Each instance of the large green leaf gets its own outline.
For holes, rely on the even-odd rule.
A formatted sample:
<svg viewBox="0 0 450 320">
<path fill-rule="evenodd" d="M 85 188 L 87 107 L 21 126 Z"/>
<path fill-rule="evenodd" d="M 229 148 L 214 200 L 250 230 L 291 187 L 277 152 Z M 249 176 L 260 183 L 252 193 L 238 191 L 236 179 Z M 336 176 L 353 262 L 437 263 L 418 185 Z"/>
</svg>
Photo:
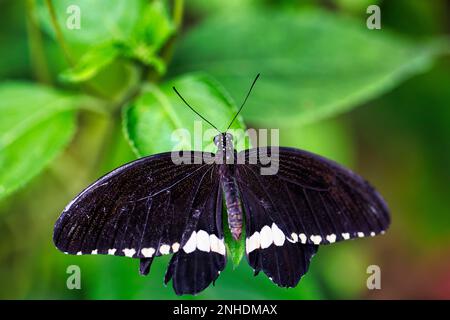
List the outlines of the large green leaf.
<svg viewBox="0 0 450 320">
<path fill-rule="evenodd" d="M 194 108 L 220 130 L 225 130 L 229 122 L 237 111 L 235 104 L 216 81 L 202 74 L 187 75 L 164 84 L 161 88 L 153 85 L 146 86 L 140 96 L 124 111 L 124 126 L 126 134 L 137 155 L 141 156 L 179 149 L 183 150 L 216 151 L 212 139 L 217 133 L 211 126 L 203 121 L 185 105 L 172 89 L 173 85 Z M 245 129 L 242 119 L 239 115 L 231 129 Z M 237 141 L 243 141 L 241 133 L 236 136 Z"/>
<path fill-rule="evenodd" d="M 261 71 L 261 78 L 243 113 L 246 120 L 256 124 L 271 126 L 297 124 L 314 121 L 345 111 L 381 94 L 412 75 L 428 68 L 434 57 L 444 47 L 441 42 L 432 44 L 416 45 L 386 31 L 368 30 L 365 26 L 365 21 L 356 21 L 320 11 L 303 11 L 299 13 L 244 11 L 210 18 L 193 28 L 180 42 L 173 63 L 171 74 L 200 70 L 211 73 L 229 90 L 233 97 L 240 97 L 254 75 Z"/>
<path fill-rule="evenodd" d="M 26 183 L 43 169 L 64 147 L 70 141 L 75 129 L 76 119 L 74 110 L 78 105 L 78 100 L 72 96 L 59 93 L 49 88 L 25 83 L 4 83 L 0 87 L 0 199 Z"/>
</svg>

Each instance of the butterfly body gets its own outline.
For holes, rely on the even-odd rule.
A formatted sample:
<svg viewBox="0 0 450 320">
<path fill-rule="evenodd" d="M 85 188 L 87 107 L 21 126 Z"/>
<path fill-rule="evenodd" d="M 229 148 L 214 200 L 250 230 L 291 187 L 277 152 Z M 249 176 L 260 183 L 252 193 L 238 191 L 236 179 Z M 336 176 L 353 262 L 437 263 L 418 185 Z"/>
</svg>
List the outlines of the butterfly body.
<svg viewBox="0 0 450 320">
<path fill-rule="evenodd" d="M 237 152 L 234 148 L 232 135 L 225 133 L 223 133 L 218 135 L 213 139 L 218 149 L 216 156 L 219 161 L 218 168 L 220 180 L 220 184 L 225 198 L 225 205 L 227 210 L 228 224 L 232 236 L 235 241 L 239 240 L 242 232 L 243 211 L 239 195 L 238 187 L 235 176 L 235 169 L 237 156 Z"/>
</svg>

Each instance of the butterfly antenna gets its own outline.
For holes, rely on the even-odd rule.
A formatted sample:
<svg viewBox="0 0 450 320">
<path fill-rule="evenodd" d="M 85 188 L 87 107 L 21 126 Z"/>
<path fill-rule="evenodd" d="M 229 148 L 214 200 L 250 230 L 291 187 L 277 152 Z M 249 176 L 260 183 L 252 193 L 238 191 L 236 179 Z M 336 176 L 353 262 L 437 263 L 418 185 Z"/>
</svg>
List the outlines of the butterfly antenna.
<svg viewBox="0 0 450 320">
<path fill-rule="evenodd" d="M 173 89 L 183 102 L 195 113 L 201 118 L 209 124 L 220 133 L 221 133 L 221 131 L 209 121 L 200 114 L 188 104 L 188 103 L 181 95 L 174 86 Z"/>
<path fill-rule="evenodd" d="M 234 117 L 227 128 L 226 132 L 230 128 L 236 118 L 243 108 L 254 86 L 260 75 L 260 73 L 258 73 L 255 78 L 244 100 L 238 111 L 235 115 Z"/>
</svg>

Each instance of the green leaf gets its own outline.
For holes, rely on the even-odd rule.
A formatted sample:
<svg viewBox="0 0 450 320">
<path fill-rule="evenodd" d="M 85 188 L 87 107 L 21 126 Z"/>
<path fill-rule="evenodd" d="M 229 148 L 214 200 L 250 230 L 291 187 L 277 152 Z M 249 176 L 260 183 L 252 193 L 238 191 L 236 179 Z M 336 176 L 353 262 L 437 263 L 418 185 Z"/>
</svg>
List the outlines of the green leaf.
<svg viewBox="0 0 450 320">
<path fill-rule="evenodd" d="M 437 43 L 417 45 L 385 31 L 367 30 L 363 21 L 356 21 L 320 11 L 301 11 L 301 13 L 244 11 L 226 15 L 215 16 L 194 27 L 179 43 L 170 74 L 178 74 L 190 71 L 201 70 L 212 74 L 229 90 L 233 97 L 241 97 L 256 73 L 261 72 L 261 77 L 243 113 L 247 121 L 264 126 L 284 126 L 316 121 L 348 110 L 382 94 L 411 76 L 428 68 L 436 55 L 448 44 Z"/>
<path fill-rule="evenodd" d="M 158 57 L 158 53 L 166 43 L 176 32 L 176 28 L 169 16 L 163 1 L 154 1 L 148 5 L 142 14 L 130 40 L 125 45 L 129 45 L 129 56 L 138 60 L 147 65 L 153 66 L 161 74 L 165 73 L 166 67 L 164 60 Z"/>
<path fill-rule="evenodd" d="M 61 79 L 65 81 L 72 82 L 78 82 L 85 81 L 90 79 L 96 75 L 104 68 L 112 63 L 116 59 L 119 54 L 119 50 L 116 43 L 112 42 L 107 42 L 93 47 L 84 55 L 81 58 L 73 68 L 67 70 L 60 75 Z"/>
<path fill-rule="evenodd" d="M 25 184 L 46 167 L 65 146 L 70 140 L 75 130 L 76 121 L 75 110 L 78 100 L 72 96 L 61 94 L 49 88 L 25 83 L 5 83 L 0 86 L 0 167 L 0 199 L 19 188 Z"/>
<path fill-rule="evenodd" d="M 223 213 L 223 226 L 225 242 L 227 250 L 228 255 L 231 259 L 233 266 L 233 268 L 237 268 L 245 253 L 245 237 L 246 239 L 245 230 L 245 219 L 243 219 L 242 233 L 240 239 L 237 241 L 232 238 L 231 232 L 229 228 L 228 221 L 228 217 L 226 213 L 226 207 L 224 204 Z"/>
<path fill-rule="evenodd" d="M 212 139 L 217 133 L 212 127 L 203 121 L 185 105 L 172 89 L 173 85 L 194 108 L 220 130 L 225 130 L 237 110 L 236 106 L 221 86 L 208 76 L 201 74 L 194 74 L 175 79 L 166 83 L 160 88 L 154 85 L 148 85 L 139 96 L 130 105 L 124 112 L 124 125 L 125 133 L 137 155 L 141 156 L 175 150 L 191 150 L 216 151 Z M 236 146 L 242 148 L 246 145 L 239 146 L 239 142 L 246 141 L 243 131 L 245 127 L 242 118 L 238 116 L 231 128 L 234 129 Z"/>
<path fill-rule="evenodd" d="M 136 60 L 148 66 L 152 66 L 160 74 L 166 73 L 166 65 L 164 60 L 158 56 L 160 50 L 175 32 L 176 30 L 167 13 L 163 2 L 159 1 L 154 1 L 146 7 L 129 36 L 122 39 L 109 40 L 101 44 L 92 46 L 80 59 L 74 67 L 64 72 L 61 76 L 64 81 L 75 82 L 86 81 L 97 75 L 103 69 L 112 63 L 118 57 L 125 57 L 132 60 Z"/>
<path fill-rule="evenodd" d="M 310 124 L 287 128 L 281 128 L 279 132 L 280 136 L 280 145 L 297 148 L 309 151 L 331 159 L 351 168 L 355 166 L 355 159 L 354 140 L 350 131 L 345 124 L 337 119 L 328 119 L 316 122 Z"/>
<path fill-rule="evenodd" d="M 135 38 L 140 39 L 144 42 L 151 45 L 155 50 L 159 50 L 174 33 L 176 29 L 169 16 L 164 1 L 158 0 L 152 2 L 146 9 L 141 16 L 141 18 L 135 30 L 133 35 Z"/>
<path fill-rule="evenodd" d="M 127 39 L 135 27 L 143 8 L 147 2 L 146 0 L 130 0 L 126 1 L 120 0 L 52 0 L 58 23 L 62 31 L 64 39 L 69 43 L 81 43 L 85 44 L 100 43 L 106 42 L 115 39 Z M 55 33 L 50 15 L 45 0 L 37 0 L 38 10 L 41 22 L 45 30 L 54 37 Z M 80 10 L 80 29 L 71 29 L 66 27 L 68 21 L 70 21 L 72 13 L 68 13 L 68 8 L 73 5 L 78 6 Z"/>
</svg>

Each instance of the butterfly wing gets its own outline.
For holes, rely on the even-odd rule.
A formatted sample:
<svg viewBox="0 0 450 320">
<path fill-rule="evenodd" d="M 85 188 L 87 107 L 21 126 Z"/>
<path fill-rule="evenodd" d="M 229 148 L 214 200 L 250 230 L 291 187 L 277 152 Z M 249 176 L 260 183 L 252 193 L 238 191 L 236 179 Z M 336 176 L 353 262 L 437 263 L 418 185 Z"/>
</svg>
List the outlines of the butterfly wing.
<svg viewBox="0 0 450 320">
<path fill-rule="evenodd" d="M 207 200 L 204 212 L 208 214 L 201 214 L 195 229 L 189 236 L 186 249 L 179 252 L 172 257 L 164 279 L 165 285 L 172 279 L 175 292 L 179 295 L 184 294 L 195 294 L 205 289 L 210 283 L 215 281 L 222 270 L 224 269 L 226 261 L 226 251 L 224 243 L 222 224 L 222 191 L 219 186 L 219 180 L 213 174 L 215 184 L 212 188 L 205 191 L 210 193 Z M 194 243 L 196 243 L 196 250 L 194 250 Z"/>
<path fill-rule="evenodd" d="M 202 163 L 203 152 L 189 152 L 191 164 L 176 164 L 172 161 L 171 153 L 164 153 L 140 159 L 118 168 L 100 179 L 86 189 L 67 206 L 55 224 L 54 235 L 54 243 L 59 250 L 71 254 L 108 254 L 141 259 L 140 270 L 141 274 L 148 274 L 153 257 L 174 253 L 166 274 L 166 282 L 173 277 L 173 285 L 177 294 L 196 293 L 204 289 L 217 278 L 219 272 L 224 268 L 226 261 L 221 215 L 222 205 L 216 166 Z M 191 264 L 197 267 L 191 269 Z"/>
<path fill-rule="evenodd" d="M 284 287 L 295 287 L 302 276 L 308 271 L 309 263 L 311 259 L 318 249 L 318 245 L 303 244 L 286 241 L 285 237 L 273 237 L 273 235 L 280 234 L 281 230 L 277 226 L 269 211 L 270 209 L 261 201 L 260 186 L 250 186 L 246 188 L 241 183 L 239 187 L 245 212 L 246 244 L 246 254 L 248 262 L 253 269 L 256 276 L 261 270 L 275 283 Z M 242 176 L 243 178 L 248 179 L 248 177 Z M 272 243 L 276 240 L 275 244 Z"/>
<path fill-rule="evenodd" d="M 289 148 L 279 148 L 278 154 L 268 155 L 272 157 L 270 164 L 264 166 L 261 156 L 266 154 L 265 149 L 253 149 L 242 151 L 238 156 L 245 159 L 245 164 L 236 165 L 236 176 L 245 210 L 246 222 L 246 247 L 248 261 L 255 271 L 263 270 L 276 283 L 281 286 L 295 286 L 307 270 L 309 261 L 316 251 L 319 244 L 327 244 L 358 237 L 371 236 L 381 233 L 389 226 L 390 219 L 387 207 L 384 201 L 374 188 L 358 175 L 334 162 L 305 151 Z M 276 174 L 262 175 L 260 170 L 270 165 L 279 168 Z"/>
</svg>

